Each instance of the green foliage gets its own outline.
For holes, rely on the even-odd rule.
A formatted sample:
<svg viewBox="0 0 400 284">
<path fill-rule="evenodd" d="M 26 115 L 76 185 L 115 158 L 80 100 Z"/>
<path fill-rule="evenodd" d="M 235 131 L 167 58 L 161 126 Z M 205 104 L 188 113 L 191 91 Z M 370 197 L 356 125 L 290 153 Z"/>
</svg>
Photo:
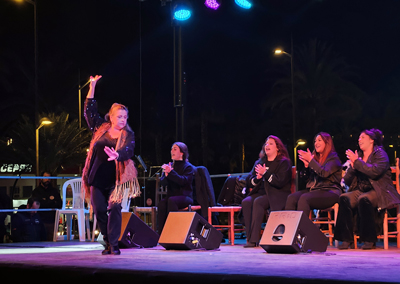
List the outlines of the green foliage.
<svg viewBox="0 0 400 284">
<path fill-rule="evenodd" d="M 340 133 L 344 130 L 350 130 L 348 125 L 354 125 L 361 114 L 362 108 L 361 102 L 365 95 L 363 91 L 354 83 L 358 79 L 354 67 L 349 65 L 343 57 L 333 51 L 332 46 L 317 40 L 310 40 L 308 43 L 298 47 L 294 52 L 293 58 L 294 62 L 294 94 L 296 127 L 297 139 L 300 134 L 303 138 L 307 137 L 311 137 L 320 131 L 326 131 L 332 134 L 336 133 Z M 290 73 L 275 82 L 271 95 L 264 105 L 266 111 L 272 111 L 277 117 L 281 116 L 288 126 L 291 126 L 292 112 L 292 98 Z"/>
<path fill-rule="evenodd" d="M 79 128 L 78 120 L 69 121 L 69 114 L 64 112 L 59 115 L 53 113 L 47 114 L 43 114 L 39 117 L 48 117 L 53 123 L 50 125 L 39 128 L 39 163 L 40 171 L 46 170 L 55 175 L 59 173 L 66 168 L 79 166 L 84 164 L 91 137 L 91 133 L 85 128 Z M 27 116 L 22 115 L 22 119 L 17 122 L 8 135 L 13 141 L 12 145 L 6 146 L 6 141 L 2 141 L 1 145 L 4 161 L 18 163 L 29 163 L 35 166 L 36 160 L 35 129 L 34 122 L 30 121 Z"/>
</svg>

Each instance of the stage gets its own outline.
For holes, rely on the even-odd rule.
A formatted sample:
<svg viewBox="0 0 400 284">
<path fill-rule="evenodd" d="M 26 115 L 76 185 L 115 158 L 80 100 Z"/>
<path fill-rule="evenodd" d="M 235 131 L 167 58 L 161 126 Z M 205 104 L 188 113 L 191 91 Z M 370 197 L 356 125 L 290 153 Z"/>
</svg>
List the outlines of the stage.
<svg viewBox="0 0 400 284">
<path fill-rule="evenodd" d="M 400 283 L 400 251 L 393 242 L 388 250 L 384 250 L 382 242 L 378 242 L 376 250 L 364 251 L 359 249 L 353 250 L 339 250 L 330 246 L 325 253 L 272 254 L 266 253 L 263 248 L 243 248 L 244 239 L 236 239 L 234 246 L 223 244 L 216 250 L 166 250 L 160 245 L 153 248 L 129 249 L 123 249 L 120 256 L 109 255 L 105 256 L 101 255 L 102 245 L 96 242 L 79 242 L 75 241 L 5 244 L 0 244 L 0 269 L 3 280 L 9 283 L 16 283 L 36 281 L 42 283 L 110 283 L 114 284 L 127 283 L 252 283 L 319 283 L 323 281 L 327 283 Z"/>
</svg>

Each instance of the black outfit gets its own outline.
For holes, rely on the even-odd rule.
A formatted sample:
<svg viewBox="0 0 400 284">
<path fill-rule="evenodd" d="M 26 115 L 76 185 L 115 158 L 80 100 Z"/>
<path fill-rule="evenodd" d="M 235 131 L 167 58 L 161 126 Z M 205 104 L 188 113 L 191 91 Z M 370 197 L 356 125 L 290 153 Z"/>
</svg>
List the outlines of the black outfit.
<svg viewBox="0 0 400 284">
<path fill-rule="evenodd" d="M 51 183 L 47 183 L 47 187 L 41 182 L 39 186 L 32 191 L 32 197 L 38 199 L 40 203 L 40 208 L 45 209 L 60 209 L 62 206 L 62 200 L 60 194 L 59 189 L 53 187 Z M 55 211 L 42 211 L 38 212 L 44 225 L 46 229 L 46 241 L 53 241 L 53 237 L 55 220 Z"/>
<path fill-rule="evenodd" d="M 108 161 L 108 156 L 104 151 L 105 146 L 116 148 L 117 139 L 110 138 L 108 131 L 94 144 L 92 151 L 92 157 L 89 172 L 88 182 L 91 187 L 91 201 L 99 226 L 101 232 L 105 241 L 114 247 L 117 247 L 121 229 L 122 215 L 121 210 L 122 208 L 120 203 L 109 202 L 109 198 L 115 187 L 116 177 L 116 168 L 115 161 Z M 84 114 L 89 128 L 94 132 L 104 123 L 108 123 L 98 114 L 97 107 L 97 103 L 95 99 L 86 99 L 84 109 Z M 117 161 L 125 161 L 129 159 L 133 156 L 135 143 L 134 138 L 134 133 L 127 130 L 129 134 L 124 144 L 117 151 L 119 155 Z"/>
<path fill-rule="evenodd" d="M 13 242 L 29 242 L 46 241 L 46 230 L 44 225 L 38 212 L 35 213 L 31 212 L 18 212 L 18 213 L 11 215 L 11 237 Z M 26 209 L 26 205 L 23 205 L 18 208 L 21 209 Z"/>
<path fill-rule="evenodd" d="M 302 177 L 307 179 L 306 189 L 295 192 L 289 196 L 286 203 L 285 210 L 294 210 L 303 211 L 306 216 L 309 216 L 311 209 L 325 209 L 330 207 L 339 202 L 339 197 L 342 192 L 342 189 L 340 183 L 342 175 L 342 164 L 336 152 L 332 152 L 328 156 L 322 166 L 314 159 L 309 162 L 309 166 L 301 174 Z"/>
<path fill-rule="evenodd" d="M 265 211 L 269 209 L 272 211 L 283 210 L 288 196 L 291 192 L 291 187 L 292 173 L 290 160 L 285 158 L 281 159 L 277 158 L 273 161 L 268 161 L 266 156 L 256 161 L 251 172 L 249 179 L 254 187 L 251 190 L 248 196 L 242 200 L 242 212 L 244 216 L 244 221 L 246 229 L 247 241 L 251 243 L 258 243 L 260 238 L 261 225 L 265 215 Z M 265 164 L 268 169 L 262 178 L 257 180 L 256 176 L 255 167 L 258 164 L 262 165 Z"/>
<path fill-rule="evenodd" d="M 4 188 L 4 190 L 0 189 L 0 209 L 10 209 L 11 207 L 11 199 L 6 193 Z M 6 227 L 4 224 L 5 219 L 9 213 L 4 212 L 0 212 L 0 243 L 3 243 L 4 241 L 4 236 L 6 235 L 7 231 Z"/>
<path fill-rule="evenodd" d="M 354 230 L 357 230 L 361 242 L 376 242 L 378 233 L 374 221 L 378 214 L 383 209 L 390 209 L 396 204 L 400 204 L 400 197 L 393 185 L 391 175 L 391 171 L 387 154 L 382 147 L 375 146 L 373 151 L 365 163 L 362 159 L 362 157 L 353 162 L 353 167 L 350 167 L 344 177 L 345 184 L 349 186 L 348 192 L 340 195 L 339 208 L 334 236 L 336 240 L 352 243 L 354 240 Z M 354 225 L 354 216 L 357 216 L 357 226 Z"/>
<path fill-rule="evenodd" d="M 176 211 L 185 208 L 193 203 L 193 190 L 192 185 L 193 177 L 195 173 L 194 166 L 187 161 L 174 161 L 173 166 L 173 170 L 166 176 L 163 174 L 161 178 L 161 186 L 167 186 L 167 196 L 158 203 L 158 232 L 161 233 L 163 228 L 169 212 Z"/>
</svg>

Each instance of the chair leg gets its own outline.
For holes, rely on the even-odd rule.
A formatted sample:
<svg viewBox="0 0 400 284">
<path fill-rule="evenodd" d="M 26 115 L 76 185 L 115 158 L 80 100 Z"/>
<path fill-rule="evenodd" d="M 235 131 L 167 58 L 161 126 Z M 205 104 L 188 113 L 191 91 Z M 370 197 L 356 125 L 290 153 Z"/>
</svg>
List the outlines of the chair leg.
<svg viewBox="0 0 400 284">
<path fill-rule="evenodd" d="M 78 212 L 77 217 L 78 226 L 79 234 L 79 239 L 81 242 L 85 242 L 86 238 L 85 237 L 85 217 L 83 212 Z"/>
<path fill-rule="evenodd" d="M 69 242 L 70 238 L 72 229 L 72 214 L 65 214 L 67 218 L 66 224 L 67 228 L 67 239 Z"/>
<path fill-rule="evenodd" d="M 87 239 L 91 239 L 90 224 L 90 219 L 89 214 L 85 214 L 84 212 L 85 219 L 85 223 L 86 233 Z"/>
<path fill-rule="evenodd" d="M 53 235 L 53 242 L 56 242 L 57 241 L 58 231 L 58 226 L 59 218 L 60 214 L 58 209 L 57 211 L 56 209 L 55 220 Z"/>
<path fill-rule="evenodd" d="M 234 213 L 232 209 L 229 213 L 230 217 L 229 215 L 229 226 L 230 234 L 229 238 L 230 238 L 231 245 L 234 245 L 235 236 L 234 231 L 234 224 L 235 226 L 234 217 Z"/>
<path fill-rule="evenodd" d="M 336 227 L 336 222 L 339 208 L 339 204 L 337 203 L 335 203 L 333 207 L 334 207 L 334 224 Z"/>
<path fill-rule="evenodd" d="M 397 248 L 400 248 L 400 207 L 398 204 L 397 209 L 397 216 L 396 225 L 397 235 L 396 233 L 397 237 Z"/>
<path fill-rule="evenodd" d="M 329 224 L 328 225 L 329 241 L 330 246 L 333 246 L 333 226 L 330 222 L 332 221 L 332 212 L 330 211 L 328 211 L 328 220 Z"/>
<path fill-rule="evenodd" d="M 153 206 L 151 210 L 151 215 L 152 227 L 153 231 L 157 232 L 157 223 L 156 225 L 157 221 L 156 222 L 157 214 L 157 207 L 155 207 Z"/>
<path fill-rule="evenodd" d="M 95 213 L 93 216 L 93 226 L 92 237 L 91 241 L 94 242 L 95 236 L 95 231 L 97 227 L 97 219 Z"/>
<path fill-rule="evenodd" d="M 384 235 L 384 249 L 387 250 L 388 248 L 389 241 L 388 236 L 388 214 L 387 210 L 385 211 L 383 227 L 384 233 L 383 231 Z"/>
</svg>

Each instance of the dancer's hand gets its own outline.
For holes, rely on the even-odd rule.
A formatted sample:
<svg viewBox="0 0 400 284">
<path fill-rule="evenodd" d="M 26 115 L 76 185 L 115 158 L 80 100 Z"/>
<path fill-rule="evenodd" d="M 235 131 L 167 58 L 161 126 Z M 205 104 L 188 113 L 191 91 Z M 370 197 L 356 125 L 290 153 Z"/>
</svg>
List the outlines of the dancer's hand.
<svg viewBox="0 0 400 284">
<path fill-rule="evenodd" d="M 94 98 L 95 88 L 96 85 L 98 80 L 103 76 L 100 75 L 96 75 L 95 77 L 91 76 L 90 75 L 90 79 L 89 90 L 87 96 L 88 99 L 92 99 Z"/>
<path fill-rule="evenodd" d="M 96 75 L 93 77 L 94 76 L 90 76 L 90 88 L 94 88 L 96 86 L 97 82 L 101 77 L 102 79 L 102 75 Z"/>
<path fill-rule="evenodd" d="M 113 147 L 109 148 L 110 147 L 106 146 L 104 148 L 105 153 L 109 156 L 108 161 L 117 160 L 119 156 L 119 155 L 117 151 L 115 151 Z"/>
</svg>

